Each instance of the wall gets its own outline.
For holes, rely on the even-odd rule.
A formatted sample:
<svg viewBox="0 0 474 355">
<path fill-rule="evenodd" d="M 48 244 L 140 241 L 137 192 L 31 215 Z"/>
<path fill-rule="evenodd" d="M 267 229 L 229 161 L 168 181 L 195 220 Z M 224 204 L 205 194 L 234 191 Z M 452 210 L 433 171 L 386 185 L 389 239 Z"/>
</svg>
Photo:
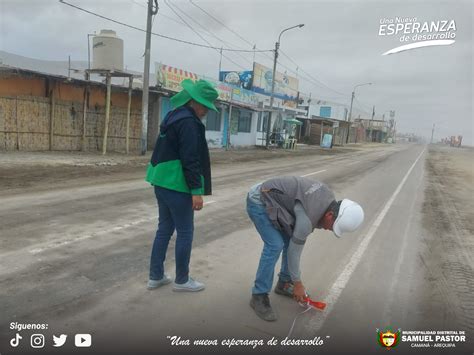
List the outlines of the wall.
<svg viewBox="0 0 474 355">
<path fill-rule="evenodd" d="M 159 128 L 162 118 L 162 114 L 161 109 L 163 105 L 162 102 L 166 100 L 170 101 L 165 97 L 153 92 L 149 92 L 149 105 L 148 118 L 147 141 L 147 150 L 152 150 L 154 149 L 159 132 Z"/>
<path fill-rule="evenodd" d="M 257 132 L 256 133 L 257 127 L 258 113 L 256 112 L 252 112 L 251 125 L 251 131 L 248 133 L 243 132 L 239 132 L 236 134 L 231 134 L 230 140 L 231 146 L 253 146 L 256 144 Z"/>
<path fill-rule="evenodd" d="M 312 122 L 311 125 L 309 139 L 308 143 L 310 144 L 319 145 L 321 144 L 321 128 L 322 130 L 322 135 L 327 134 L 333 134 L 333 130 L 331 124 L 326 122 L 324 122 L 321 126 L 321 122 Z"/>
<path fill-rule="evenodd" d="M 334 129 L 333 144 L 333 145 L 337 145 L 342 146 L 346 144 L 347 136 L 348 131 L 347 126 L 344 126 L 340 125 L 340 126 Z"/>
<path fill-rule="evenodd" d="M 0 85 L 0 97 L 7 96 L 47 96 L 46 83 L 44 79 L 40 78 L 21 78 L 21 80 L 16 76 L 6 75 L 2 74 L 0 77 L 1 78 Z"/>
<path fill-rule="evenodd" d="M 159 124 L 165 117 L 168 112 L 172 110 L 169 98 L 164 96 L 159 95 L 155 98 L 150 97 L 148 129 L 148 150 L 153 149 L 155 145 L 159 130 Z M 221 109 L 221 114 L 220 131 L 214 131 L 206 130 L 206 137 L 209 148 L 218 148 L 225 147 L 227 138 L 228 115 L 229 107 L 227 103 L 220 102 L 217 104 Z M 258 112 L 252 112 L 251 131 L 250 133 L 239 132 L 231 135 L 231 146 L 252 146 L 256 144 L 256 131 Z M 238 106 L 233 106 L 233 110 L 239 110 Z"/>
<path fill-rule="evenodd" d="M 168 112 L 172 110 L 172 106 L 168 97 L 161 96 L 155 105 L 155 110 L 158 106 L 159 116 L 157 117 L 153 116 L 153 120 L 157 122 L 152 122 L 151 127 L 149 123 L 149 149 L 153 149 L 157 139 L 159 130 L 159 124 L 165 117 Z M 228 110 L 228 107 L 223 105 L 217 106 L 221 109 L 221 122 L 220 131 L 212 131 L 206 130 L 206 139 L 208 143 L 209 148 L 220 148 L 225 146 L 224 131 L 225 121 L 226 117 L 226 110 Z M 205 121 L 202 122 L 205 124 Z"/>
<path fill-rule="evenodd" d="M 206 139 L 208 143 L 208 147 L 211 148 L 219 148 L 223 147 L 224 140 L 223 139 L 223 134 L 222 130 L 220 131 L 212 131 L 206 130 Z"/>
<path fill-rule="evenodd" d="M 323 102 L 319 104 L 315 103 L 317 102 L 314 98 L 314 100 L 309 107 L 309 113 L 310 117 L 314 115 L 315 116 L 321 116 L 321 107 L 330 107 L 330 111 L 331 113 L 330 118 L 338 119 L 339 120 L 343 120 L 347 119 L 346 115 L 348 116 L 347 110 L 348 112 L 348 110 L 344 105 L 331 103 L 327 102 L 326 104 L 323 100 Z M 321 117 L 325 117 L 327 116 L 323 116 Z"/>
<path fill-rule="evenodd" d="M 21 96 L 16 97 L 0 97 L 0 150 L 45 150 L 49 149 L 50 104 L 48 98 Z M 36 119 L 29 119 L 32 115 Z"/>
<path fill-rule="evenodd" d="M 0 150 L 23 150 L 27 151 L 44 150 L 101 150 L 105 121 L 105 102 L 106 90 L 105 85 L 91 85 L 89 96 L 85 129 L 86 139 L 82 143 L 83 129 L 83 119 L 85 88 L 85 83 L 76 81 L 66 82 L 57 78 L 37 77 L 31 74 L 2 73 L 0 84 Z M 113 87 L 111 97 L 111 107 L 107 146 L 107 150 L 118 151 L 125 151 L 126 121 L 126 113 L 128 101 L 128 92 Z M 141 128 L 141 92 L 134 92 L 132 96 L 130 124 L 130 151 L 139 151 Z M 51 140 L 51 126 L 53 135 Z"/>
<path fill-rule="evenodd" d="M 357 126 L 356 143 L 358 143 L 366 141 L 366 131 L 364 127 L 360 126 L 358 128 Z"/>
</svg>

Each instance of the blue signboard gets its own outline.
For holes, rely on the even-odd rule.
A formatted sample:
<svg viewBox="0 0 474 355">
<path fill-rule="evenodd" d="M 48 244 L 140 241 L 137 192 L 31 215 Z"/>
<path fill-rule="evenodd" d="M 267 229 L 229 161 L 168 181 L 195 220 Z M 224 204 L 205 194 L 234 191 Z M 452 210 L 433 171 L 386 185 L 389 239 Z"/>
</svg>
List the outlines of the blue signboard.
<svg viewBox="0 0 474 355">
<path fill-rule="evenodd" d="M 252 86 L 253 72 L 251 71 L 221 71 L 219 74 L 219 81 L 239 87 L 244 89 L 251 90 Z"/>
</svg>

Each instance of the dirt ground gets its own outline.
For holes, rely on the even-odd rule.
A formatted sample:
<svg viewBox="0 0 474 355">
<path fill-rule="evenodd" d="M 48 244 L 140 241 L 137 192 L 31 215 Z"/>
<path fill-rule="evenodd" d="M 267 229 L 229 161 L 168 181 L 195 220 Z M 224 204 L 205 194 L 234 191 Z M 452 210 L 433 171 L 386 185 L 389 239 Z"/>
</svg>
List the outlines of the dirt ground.
<svg viewBox="0 0 474 355">
<path fill-rule="evenodd" d="M 428 233 L 423 237 L 424 247 L 424 252 L 421 256 L 421 261 L 426 273 L 426 281 L 428 281 L 430 298 L 440 303 L 439 311 L 444 312 L 446 324 L 459 324 L 470 330 L 474 330 L 474 273 L 473 269 L 474 239 L 474 148 L 454 148 L 442 146 L 430 146 L 428 156 L 426 160 L 426 184 L 423 217 L 423 226 Z"/>
<path fill-rule="evenodd" d="M 20 193 L 42 191 L 70 186 L 90 185 L 135 179 L 144 177 L 146 166 L 150 160 L 151 152 L 143 156 L 108 153 L 105 157 L 99 153 L 79 152 L 51 152 L 0 152 L 0 196 L 12 195 Z M 302 145 L 296 150 L 273 149 L 267 150 L 263 148 L 244 148 L 227 151 L 223 149 L 212 149 L 210 153 L 212 164 L 224 164 L 249 161 L 273 159 L 284 157 L 318 154 L 319 155 L 331 155 L 349 153 L 369 149 L 373 144 L 358 144 L 341 147 L 335 147 L 331 149 L 323 149 L 319 147 Z"/>
<path fill-rule="evenodd" d="M 321 319 L 319 311 L 299 316 L 295 331 L 330 335 L 332 344 L 344 346 L 345 352 L 380 353 L 375 337 L 377 328 L 391 326 L 405 330 L 465 331 L 469 343 L 457 345 L 456 349 L 442 349 L 444 354 L 472 354 L 474 302 L 473 246 L 473 191 L 472 150 L 430 146 L 396 144 L 380 146 L 351 146 L 328 151 L 310 147 L 293 152 L 260 150 L 212 151 L 214 193 L 212 202 L 196 216 L 196 237 L 193 248 L 193 274 L 208 285 L 208 291 L 197 295 L 174 295 L 170 288 L 146 292 L 149 255 L 156 229 L 156 201 L 150 188 L 142 182 L 148 157 L 67 153 L 16 153 L 0 155 L 0 170 L 10 172 L 12 189 L 3 188 L 0 203 L 4 222 L 1 229 L 0 277 L 6 281 L 0 287 L 0 313 L 5 321 L 0 330 L 0 344 L 14 336 L 7 326 L 11 321 L 26 322 L 48 321 L 51 332 L 92 333 L 96 342 L 110 353 L 113 347 L 136 350 L 145 344 L 162 349 L 164 334 L 252 337 L 273 334 L 285 337 L 300 307 L 290 300 L 270 295 L 282 319 L 271 325 L 260 323 L 248 305 L 248 296 L 260 253 L 260 238 L 245 212 L 245 195 L 250 186 L 266 177 L 289 174 L 310 175 L 329 183 L 338 196 L 349 196 L 364 206 L 367 222 L 353 238 L 334 239 L 329 231 L 318 231 L 314 241 L 307 243 L 301 270 L 306 270 L 308 290 L 329 305 L 330 314 Z M 361 255 L 360 245 L 374 229 L 375 235 Z M 405 348 L 392 350 L 399 354 L 420 352 L 405 343 Z M 166 271 L 171 275 L 175 272 L 171 248 Z M 360 260 L 347 275 L 347 265 L 353 265 L 353 255 L 359 255 Z M 56 189 L 45 193 L 31 194 L 38 189 Z M 385 217 L 380 221 L 381 211 L 391 204 Z M 349 278 L 341 287 L 341 276 Z M 107 184 L 114 178 L 118 183 Z M 133 180 L 123 181 L 127 175 Z"/>
</svg>

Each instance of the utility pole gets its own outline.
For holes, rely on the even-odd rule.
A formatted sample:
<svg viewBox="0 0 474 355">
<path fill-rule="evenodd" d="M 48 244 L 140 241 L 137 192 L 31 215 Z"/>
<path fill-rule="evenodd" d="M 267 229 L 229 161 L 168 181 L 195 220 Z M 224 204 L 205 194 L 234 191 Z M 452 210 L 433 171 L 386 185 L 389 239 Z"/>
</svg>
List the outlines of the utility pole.
<svg viewBox="0 0 474 355">
<path fill-rule="evenodd" d="M 68 59 L 68 80 L 72 79 L 71 78 L 71 74 L 70 76 L 71 70 L 71 58 L 69 54 Z"/>
<path fill-rule="evenodd" d="M 218 80 L 220 80 L 221 67 L 222 59 L 222 53 L 223 49 L 221 46 L 220 51 L 220 56 L 219 67 Z"/>
<path fill-rule="evenodd" d="M 266 136 L 266 146 L 267 150 L 269 148 L 270 134 L 270 128 L 272 120 L 273 112 L 274 95 L 276 76 L 276 69 L 278 54 L 278 50 L 280 45 L 281 35 L 285 32 L 292 29 L 296 28 L 300 28 L 304 26 L 304 24 L 298 24 L 300 25 L 293 26 L 285 29 L 281 31 L 279 35 L 278 40 L 275 44 L 274 57 L 273 69 L 272 76 L 272 85 L 270 101 L 270 115 L 268 120 Z"/>
<path fill-rule="evenodd" d="M 307 115 L 305 115 L 309 118 L 311 118 L 311 107 L 310 109 L 311 102 L 311 98 L 312 94 L 310 91 L 309 97 L 307 101 L 308 105 Z M 311 123 L 309 126 L 311 127 Z"/>
<path fill-rule="evenodd" d="M 430 144 L 433 144 L 433 140 L 435 127 L 435 123 L 433 123 L 432 132 Z"/>
<path fill-rule="evenodd" d="M 347 135 L 346 138 L 346 144 L 348 144 L 349 140 L 350 131 L 351 121 L 352 114 L 353 102 L 355 95 L 355 87 L 353 91 L 352 90 L 351 100 L 350 109 L 348 119 Z"/>
<path fill-rule="evenodd" d="M 275 44 L 274 55 L 274 59 L 272 75 L 272 84 L 270 102 L 270 114 L 268 119 L 266 137 L 266 148 L 269 149 L 271 125 L 273 113 L 274 94 L 275 84 L 276 68 L 278 55 L 278 51 L 280 43 L 277 41 Z"/>
<path fill-rule="evenodd" d="M 372 120 L 373 121 L 375 114 L 375 106 L 374 104 L 373 109 L 370 125 L 370 138 L 371 142 L 373 141 L 372 134 L 373 132 L 372 128 L 373 124 Z"/>
<path fill-rule="evenodd" d="M 355 91 L 352 92 L 351 100 L 350 109 L 348 119 L 349 123 L 351 120 L 352 112 L 353 102 L 355 95 Z"/>
<path fill-rule="evenodd" d="M 350 126 L 352 124 L 350 124 L 352 116 L 352 113 L 353 101 L 355 97 L 355 91 L 357 87 L 367 85 L 372 85 L 372 83 L 366 83 L 362 84 L 359 84 L 354 87 L 352 92 L 351 99 L 351 103 L 350 108 L 348 121 L 349 123 L 348 127 L 346 140 L 346 144 L 348 144 L 349 140 Z"/>
<path fill-rule="evenodd" d="M 108 129 L 110 118 L 110 109 L 111 87 L 111 77 L 110 72 L 107 72 L 106 77 L 106 87 L 107 85 L 106 102 L 105 122 L 104 131 L 102 149 L 102 154 L 105 155 L 106 153 L 107 147 Z"/>
<path fill-rule="evenodd" d="M 147 150 L 147 135 L 148 117 L 149 95 L 149 84 L 150 62 L 151 35 L 152 23 L 152 16 L 158 12 L 158 7 L 157 0 L 148 0 L 147 17 L 146 44 L 145 42 L 145 54 L 143 82 L 142 103 L 142 119 L 141 142 L 141 155 L 145 155 Z M 153 9 L 153 1 L 155 4 L 156 9 Z"/>
<path fill-rule="evenodd" d="M 233 87 L 231 90 L 231 94 L 230 101 L 227 126 L 226 138 L 226 150 L 229 150 L 231 146 L 231 141 L 230 143 L 231 135 L 231 130 L 232 116 L 232 112 L 233 104 L 232 106 L 233 96 Z"/>
</svg>

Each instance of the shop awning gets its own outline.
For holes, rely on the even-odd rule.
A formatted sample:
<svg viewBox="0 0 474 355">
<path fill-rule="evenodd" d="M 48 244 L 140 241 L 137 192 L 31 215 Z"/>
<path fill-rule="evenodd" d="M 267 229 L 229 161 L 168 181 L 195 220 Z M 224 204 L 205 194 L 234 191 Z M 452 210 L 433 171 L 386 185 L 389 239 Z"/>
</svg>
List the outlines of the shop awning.
<svg viewBox="0 0 474 355">
<path fill-rule="evenodd" d="M 297 125 L 301 125 L 304 124 L 300 121 L 296 119 L 290 118 L 292 119 L 284 119 L 284 122 Z"/>
</svg>

